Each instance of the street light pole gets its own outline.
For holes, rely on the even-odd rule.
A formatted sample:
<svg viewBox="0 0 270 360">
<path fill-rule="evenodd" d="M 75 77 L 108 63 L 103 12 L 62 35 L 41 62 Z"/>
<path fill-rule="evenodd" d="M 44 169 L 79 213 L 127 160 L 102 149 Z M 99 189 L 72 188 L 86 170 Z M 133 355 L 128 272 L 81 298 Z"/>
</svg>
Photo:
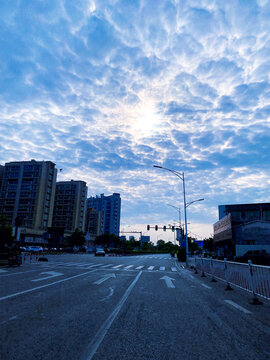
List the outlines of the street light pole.
<svg viewBox="0 0 270 360">
<path fill-rule="evenodd" d="M 180 172 L 170 169 L 160 166 L 154 165 L 155 168 L 158 168 L 163 169 L 169 171 L 179 178 L 183 181 L 183 185 L 184 203 L 184 208 L 185 224 L 185 228 L 186 250 L 186 261 L 187 263 L 188 253 L 188 242 L 187 229 L 187 225 L 186 204 L 185 187 L 185 183 L 184 172 Z"/>
<path fill-rule="evenodd" d="M 188 256 L 189 252 L 188 245 L 188 241 L 187 222 L 187 218 L 186 209 L 187 207 L 195 202 L 201 201 L 204 200 L 203 198 L 186 203 L 185 183 L 184 172 L 180 172 L 157 165 L 153 165 L 153 167 L 166 170 L 172 173 L 183 181 L 183 190 L 184 204 L 184 208 L 185 226 L 185 231 L 186 249 L 186 263 L 188 266 Z"/>
</svg>

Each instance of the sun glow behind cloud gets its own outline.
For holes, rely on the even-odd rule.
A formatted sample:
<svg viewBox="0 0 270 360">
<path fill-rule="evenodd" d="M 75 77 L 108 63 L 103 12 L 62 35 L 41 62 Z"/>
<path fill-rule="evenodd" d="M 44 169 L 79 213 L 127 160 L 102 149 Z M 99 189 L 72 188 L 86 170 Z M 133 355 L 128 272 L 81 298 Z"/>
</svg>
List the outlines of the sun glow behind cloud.
<svg viewBox="0 0 270 360">
<path fill-rule="evenodd" d="M 269 169 L 270 137 L 270 79 L 270 4 L 265 1 L 240 2 L 231 0 L 225 2 L 192 0 L 188 2 L 145 0 L 94 0 L 30 2 L 25 0 L 2 2 L 0 6 L 1 34 L 0 104 L 1 110 L 0 133 L 0 162 L 32 159 L 53 160 L 62 170 L 61 179 L 79 178 L 87 181 L 90 194 L 120 192 L 123 198 L 122 219 L 140 225 L 142 217 L 147 222 L 171 222 L 172 213 L 164 208 L 164 203 L 179 201 L 182 195 L 177 178 L 153 170 L 152 165 L 157 164 L 185 172 L 187 180 L 187 200 L 204 197 L 205 201 L 197 208 L 189 208 L 189 221 L 194 224 L 206 224 L 212 234 L 212 225 L 217 219 L 216 206 L 222 203 L 268 201 L 267 192 Z"/>
</svg>

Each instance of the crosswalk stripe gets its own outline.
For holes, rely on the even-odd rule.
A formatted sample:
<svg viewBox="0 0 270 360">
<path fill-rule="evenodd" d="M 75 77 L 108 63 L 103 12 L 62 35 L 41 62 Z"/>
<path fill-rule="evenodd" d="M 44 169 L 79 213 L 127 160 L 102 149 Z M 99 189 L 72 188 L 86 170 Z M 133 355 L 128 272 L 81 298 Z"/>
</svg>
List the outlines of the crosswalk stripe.
<svg viewBox="0 0 270 360">
<path fill-rule="evenodd" d="M 127 266 L 123 269 L 128 269 L 134 266 L 135 265 L 130 265 L 128 266 Z"/>
<path fill-rule="evenodd" d="M 102 268 L 106 268 L 112 266 L 114 264 L 108 264 L 106 265 L 100 267 Z"/>
<path fill-rule="evenodd" d="M 178 270 L 174 267 L 172 267 L 171 270 L 175 272 Z"/>
<path fill-rule="evenodd" d="M 140 266 L 135 269 L 139 270 L 142 269 L 144 266 Z"/>
<path fill-rule="evenodd" d="M 114 266 L 113 269 L 119 268 L 123 266 L 124 265 L 116 265 L 118 266 Z"/>
<path fill-rule="evenodd" d="M 149 268 L 148 266 L 148 270 L 153 270 L 154 268 L 154 266 L 150 266 Z"/>
<path fill-rule="evenodd" d="M 160 270 L 163 271 L 165 270 L 165 267 L 160 267 Z"/>
</svg>

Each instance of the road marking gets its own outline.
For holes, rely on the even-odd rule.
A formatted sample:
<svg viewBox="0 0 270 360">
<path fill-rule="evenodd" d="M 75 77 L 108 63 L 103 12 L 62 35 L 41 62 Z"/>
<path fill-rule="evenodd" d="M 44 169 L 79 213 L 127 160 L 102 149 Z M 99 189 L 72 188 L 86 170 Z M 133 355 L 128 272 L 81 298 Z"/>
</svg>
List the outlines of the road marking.
<svg viewBox="0 0 270 360">
<path fill-rule="evenodd" d="M 55 277 L 65 275 L 62 273 L 51 271 L 48 272 L 44 272 L 40 273 L 40 275 L 45 274 L 49 274 L 49 276 L 44 277 L 36 279 L 30 280 L 33 282 L 42 281 L 40 280 L 45 280 Z"/>
<path fill-rule="evenodd" d="M 158 270 L 164 271 L 165 269 L 165 267 L 160 267 L 160 269 Z"/>
<path fill-rule="evenodd" d="M 101 268 L 106 268 L 112 266 L 114 264 L 109 264 L 101 266 Z"/>
<path fill-rule="evenodd" d="M 10 273 L 1 275 L 0 277 L 9 276 L 20 275 L 25 273 L 34 272 L 40 271 L 40 269 L 36 269 L 34 270 L 22 271 L 22 272 L 20 271 L 15 273 L 11 273 L 10 275 Z M 46 266 L 42 267 L 45 268 L 45 267 Z M 48 267 L 47 265 L 46 267 Z"/>
<path fill-rule="evenodd" d="M 212 289 L 213 288 L 205 284 L 201 284 L 202 286 L 208 289 Z"/>
<path fill-rule="evenodd" d="M 113 311 L 102 325 L 89 345 L 86 351 L 81 358 L 81 360 L 91 360 L 105 337 L 112 324 L 123 306 L 131 292 L 133 288 L 139 279 L 142 273 L 142 271 L 140 271 L 137 275 L 136 277 L 127 289 L 117 305 Z"/>
<path fill-rule="evenodd" d="M 93 284 L 99 285 L 110 278 L 116 278 L 116 276 L 113 272 L 112 274 L 107 274 L 102 278 L 94 282 Z"/>
<path fill-rule="evenodd" d="M 114 266 L 113 269 L 119 268 L 123 266 L 124 265 L 116 265 L 118 266 Z"/>
<path fill-rule="evenodd" d="M 135 269 L 138 270 L 139 270 L 143 268 L 145 266 L 140 266 Z"/>
<path fill-rule="evenodd" d="M 148 270 L 153 270 L 154 268 L 154 266 L 150 266 L 149 268 L 148 266 Z"/>
<path fill-rule="evenodd" d="M 178 270 L 174 267 L 173 267 L 170 269 L 174 272 L 176 272 Z"/>
<path fill-rule="evenodd" d="M 95 267 L 97 267 L 102 265 L 104 264 L 93 264 L 95 265 L 91 265 L 87 267 L 84 268 L 86 269 L 91 269 Z"/>
<path fill-rule="evenodd" d="M 230 300 L 225 300 L 223 301 L 231 305 L 237 309 L 247 314 L 251 314 L 251 312 L 246 309 L 242 307 L 236 303 Z"/>
<path fill-rule="evenodd" d="M 109 287 L 110 291 L 109 295 L 104 298 L 99 301 L 102 302 L 106 300 L 112 296 L 114 292 L 113 288 L 110 287 L 110 289 Z"/>
<path fill-rule="evenodd" d="M 83 276 L 96 271 L 96 269 L 90 271 L 80 274 L 67 278 L 53 282 L 53 283 L 43 285 L 33 288 L 19 292 L 9 295 L 5 296 L 0 298 L 0 301 L 8 299 L 13 297 L 31 292 L 47 287 L 63 282 L 79 277 Z"/>
<path fill-rule="evenodd" d="M 0 273 L 7 272 L 7 270 L 0 269 Z"/>
<path fill-rule="evenodd" d="M 173 284 L 172 280 L 176 280 L 175 279 L 167 276 L 163 276 L 163 277 L 159 279 L 164 280 L 165 280 L 165 282 L 168 288 L 175 288 L 174 284 Z"/>
<path fill-rule="evenodd" d="M 135 265 L 130 265 L 128 266 L 127 266 L 123 269 L 128 269 L 134 266 Z"/>
</svg>

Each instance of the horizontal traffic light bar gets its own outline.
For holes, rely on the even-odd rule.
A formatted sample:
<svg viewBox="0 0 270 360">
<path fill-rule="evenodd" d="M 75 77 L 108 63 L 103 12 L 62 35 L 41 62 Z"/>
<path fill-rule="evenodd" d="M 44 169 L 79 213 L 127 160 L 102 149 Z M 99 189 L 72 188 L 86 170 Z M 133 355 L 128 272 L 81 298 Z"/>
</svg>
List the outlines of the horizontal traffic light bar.
<svg viewBox="0 0 270 360">
<path fill-rule="evenodd" d="M 181 228 L 173 226 L 166 227 L 166 225 L 162 226 L 164 227 L 160 227 L 157 225 L 153 226 L 147 225 L 147 230 L 149 231 L 151 229 L 155 229 L 156 231 L 161 230 L 166 231 L 167 229 L 170 230 L 174 231 L 177 230 L 181 229 Z"/>
</svg>

